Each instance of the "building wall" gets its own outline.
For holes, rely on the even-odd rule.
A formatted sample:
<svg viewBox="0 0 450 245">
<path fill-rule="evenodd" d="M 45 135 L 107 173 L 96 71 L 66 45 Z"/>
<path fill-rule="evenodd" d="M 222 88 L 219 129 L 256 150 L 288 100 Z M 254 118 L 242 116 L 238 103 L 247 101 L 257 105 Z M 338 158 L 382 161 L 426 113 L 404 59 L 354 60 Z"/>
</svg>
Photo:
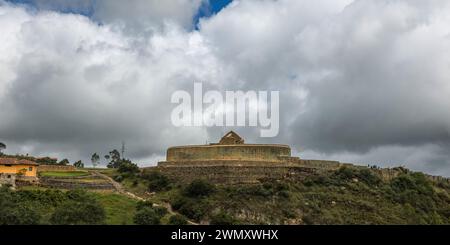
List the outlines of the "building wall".
<svg viewBox="0 0 450 245">
<path fill-rule="evenodd" d="M 37 170 L 37 166 L 33 165 L 9 165 L 11 166 L 4 165 L 0 165 L 0 173 L 9 174 L 17 174 L 23 169 L 27 170 L 25 171 L 24 172 L 24 176 L 29 177 L 36 177 Z M 30 170 L 31 167 L 31 172 Z"/>
<path fill-rule="evenodd" d="M 16 179 L 16 175 L 15 174 L 1 173 L 0 174 L 0 186 L 7 185 L 11 186 L 15 186 Z"/>
<path fill-rule="evenodd" d="M 289 146 L 281 145 L 215 145 L 195 146 L 173 147 L 168 149 L 167 154 L 167 161 L 188 161 L 211 160 L 237 160 L 260 161 L 279 161 L 279 156 L 291 156 L 291 150 Z"/>
</svg>

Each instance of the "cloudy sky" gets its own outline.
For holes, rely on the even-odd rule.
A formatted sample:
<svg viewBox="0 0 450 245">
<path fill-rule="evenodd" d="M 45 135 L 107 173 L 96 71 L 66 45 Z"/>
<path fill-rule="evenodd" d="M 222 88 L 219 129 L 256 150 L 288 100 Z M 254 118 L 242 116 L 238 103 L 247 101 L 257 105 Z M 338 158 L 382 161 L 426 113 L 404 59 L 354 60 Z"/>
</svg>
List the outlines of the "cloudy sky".
<svg viewBox="0 0 450 245">
<path fill-rule="evenodd" d="M 433 174 L 450 176 L 450 0 L 243 0 L 239 1 L 175 0 L 66 0 L 0 0 L 0 142 L 7 143 L 7 154 L 24 153 L 40 156 L 48 155 L 88 162 L 93 151 L 102 155 L 126 142 L 126 156 L 143 166 L 152 165 L 164 157 L 166 148 L 173 145 L 194 144 L 218 141 L 219 136 L 231 128 L 219 127 L 173 127 L 170 121 L 170 114 L 175 105 L 170 103 L 171 94 L 178 89 L 192 90 L 194 81 L 203 81 L 204 89 L 229 90 L 280 90 L 280 134 L 274 138 L 259 138 L 259 128 L 236 128 L 248 143 L 289 143 L 297 156 L 312 159 L 327 159 L 383 166 L 403 166 Z"/>
</svg>

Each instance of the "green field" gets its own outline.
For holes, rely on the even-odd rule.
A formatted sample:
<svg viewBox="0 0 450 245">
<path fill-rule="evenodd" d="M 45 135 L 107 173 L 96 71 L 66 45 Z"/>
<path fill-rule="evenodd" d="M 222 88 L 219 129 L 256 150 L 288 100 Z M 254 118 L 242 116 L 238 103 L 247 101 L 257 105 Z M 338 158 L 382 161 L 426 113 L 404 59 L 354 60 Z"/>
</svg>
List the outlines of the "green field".
<svg viewBox="0 0 450 245">
<path fill-rule="evenodd" d="M 48 171 L 44 172 L 40 172 L 39 175 L 45 177 L 75 177 L 88 176 L 90 173 L 86 171 Z"/>
<path fill-rule="evenodd" d="M 126 225 L 133 224 L 133 217 L 135 213 L 136 205 L 137 201 L 126 196 L 114 193 L 106 192 L 99 192 L 94 195 L 100 203 L 105 209 L 106 213 L 106 224 L 111 225 Z"/>
<path fill-rule="evenodd" d="M 135 214 L 137 201 L 126 196 L 117 193 L 113 191 L 88 191 L 89 195 L 96 199 L 100 205 L 104 208 L 106 215 L 105 224 L 110 225 L 120 225 L 124 224 L 128 225 L 133 224 L 133 218 Z M 28 206 L 31 207 L 41 215 L 42 219 L 40 220 L 40 224 L 50 224 L 49 220 L 52 214 L 60 203 L 65 198 L 63 193 L 67 193 L 67 190 L 48 188 L 33 186 L 26 186 L 18 188 L 18 191 L 22 197 L 20 200 Z"/>
</svg>

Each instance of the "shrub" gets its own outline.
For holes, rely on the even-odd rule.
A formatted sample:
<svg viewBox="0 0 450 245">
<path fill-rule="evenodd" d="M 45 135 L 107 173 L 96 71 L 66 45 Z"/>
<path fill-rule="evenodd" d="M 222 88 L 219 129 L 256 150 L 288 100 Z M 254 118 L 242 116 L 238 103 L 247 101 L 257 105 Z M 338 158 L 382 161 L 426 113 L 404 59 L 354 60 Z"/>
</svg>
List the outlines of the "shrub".
<svg viewBox="0 0 450 245">
<path fill-rule="evenodd" d="M 118 163 L 118 168 L 117 170 L 119 173 L 123 173 L 134 174 L 139 172 L 140 171 L 138 166 L 130 161 L 131 160 L 121 160 L 119 164 Z"/>
<path fill-rule="evenodd" d="M 58 207 L 52 215 L 50 221 L 52 224 L 63 225 L 83 225 L 102 224 L 106 218 L 105 211 L 101 205 L 96 202 L 88 201 L 79 202 L 77 201 L 67 201 Z"/>
<path fill-rule="evenodd" d="M 9 200 L 2 200 L 0 203 L 0 225 L 35 225 L 39 224 L 41 217 L 36 211 L 29 206 L 25 204 L 21 203 L 14 203 Z"/>
<path fill-rule="evenodd" d="M 154 209 L 147 207 L 146 207 L 139 210 L 137 211 L 133 219 L 135 224 L 140 225 L 156 225 L 160 224 L 160 221 L 161 217 Z"/>
<path fill-rule="evenodd" d="M 174 214 L 176 215 L 172 215 L 169 219 L 168 224 L 171 225 L 187 225 L 188 223 L 188 222 L 185 216 L 178 214 Z"/>
<path fill-rule="evenodd" d="M 146 208 L 153 208 L 153 203 L 148 201 L 140 201 L 138 202 L 137 202 L 136 206 L 136 210 L 140 210 Z"/>
<path fill-rule="evenodd" d="M 436 211 L 436 201 L 433 199 L 438 199 L 436 194 L 433 189 L 431 182 L 421 173 L 410 173 L 406 174 L 403 174 L 393 179 L 390 184 L 391 190 L 391 196 L 394 201 L 404 204 L 409 204 L 414 207 L 426 212 L 431 212 Z"/>
<path fill-rule="evenodd" d="M 352 178 L 356 178 L 361 181 L 367 184 L 368 185 L 378 185 L 382 183 L 382 181 L 380 177 L 373 170 L 366 168 L 359 169 L 357 168 L 349 167 L 346 166 L 342 167 L 338 170 L 332 175 L 332 179 L 343 181 L 348 181 L 354 179 Z"/>
<path fill-rule="evenodd" d="M 122 182 L 124 178 L 122 175 L 117 175 L 112 178 L 117 182 Z"/>
<path fill-rule="evenodd" d="M 223 211 L 220 211 L 220 212 L 212 216 L 210 220 L 210 224 L 213 225 L 232 225 L 236 223 L 236 220 L 230 215 Z"/>
<path fill-rule="evenodd" d="M 165 216 L 168 212 L 166 208 L 161 206 L 160 206 L 153 207 L 154 210 L 156 214 L 157 214 L 161 217 Z"/>
<path fill-rule="evenodd" d="M 204 180 L 195 180 L 189 184 L 184 190 L 184 194 L 189 197 L 195 197 L 193 198 L 207 196 L 214 192 L 216 190 L 215 189 L 214 185 L 213 185 L 208 182 Z"/>
<path fill-rule="evenodd" d="M 261 185 L 247 186 L 242 186 L 237 188 L 236 190 L 236 194 L 239 196 L 253 196 L 268 197 L 272 195 L 273 194 L 273 190 L 268 186 L 270 185 L 266 184 L 265 187 Z"/>
<path fill-rule="evenodd" d="M 278 196 L 283 198 L 288 199 L 291 197 L 291 193 L 287 190 L 283 190 L 278 192 Z"/>
<path fill-rule="evenodd" d="M 380 177 L 370 169 L 360 169 L 359 172 L 357 176 L 360 180 L 369 185 L 378 185 L 382 183 L 382 181 Z"/>
<path fill-rule="evenodd" d="M 356 169 L 349 167 L 344 166 L 344 167 L 339 168 L 333 175 L 333 177 L 342 180 L 350 180 L 355 177 L 356 177 Z"/>
<path fill-rule="evenodd" d="M 188 198 L 189 197 L 182 196 L 180 195 L 175 198 L 171 203 L 173 208 L 178 211 L 182 214 L 191 219 L 197 220 L 198 221 L 202 219 L 206 214 L 209 209 L 208 203 L 201 199 L 200 200 Z"/>
<path fill-rule="evenodd" d="M 434 193 L 433 188 L 429 180 L 421 173 L 413 173 L 411 174 L 403 174 L 395 178 L 391 181 L 391 186 L 394 191 L 399 192 L 403 192 L 408 190 L 412 190 L 418 193 L 427 195 L 432 194 Z"/>
<path fill-rule="evenodd" d="M 168 178 L 164 175 L 158 172 L 153 171 L 151 172 L 143 175 L 144 180 L 145 179 L 148 180 L 149 184 L 148 185 L 149 190 L 154 191 L 159 191 L 166 190 L 168 187 L 170 183 Z"/>
</svg>

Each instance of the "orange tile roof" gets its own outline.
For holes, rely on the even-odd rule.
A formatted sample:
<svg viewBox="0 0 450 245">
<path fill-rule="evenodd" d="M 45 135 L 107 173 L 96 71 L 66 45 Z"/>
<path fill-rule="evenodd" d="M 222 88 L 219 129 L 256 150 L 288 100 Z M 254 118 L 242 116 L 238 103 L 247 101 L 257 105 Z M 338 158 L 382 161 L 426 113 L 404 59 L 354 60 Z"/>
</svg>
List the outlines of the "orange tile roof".
<svg viewBox="0 0 450 245">
<path fill-rule="evenodd" d="M 35 162 L 24 159 L 10 158 L 9 158 L 0 158 L 0 165 L 39 165 Z"/>
</svg>

